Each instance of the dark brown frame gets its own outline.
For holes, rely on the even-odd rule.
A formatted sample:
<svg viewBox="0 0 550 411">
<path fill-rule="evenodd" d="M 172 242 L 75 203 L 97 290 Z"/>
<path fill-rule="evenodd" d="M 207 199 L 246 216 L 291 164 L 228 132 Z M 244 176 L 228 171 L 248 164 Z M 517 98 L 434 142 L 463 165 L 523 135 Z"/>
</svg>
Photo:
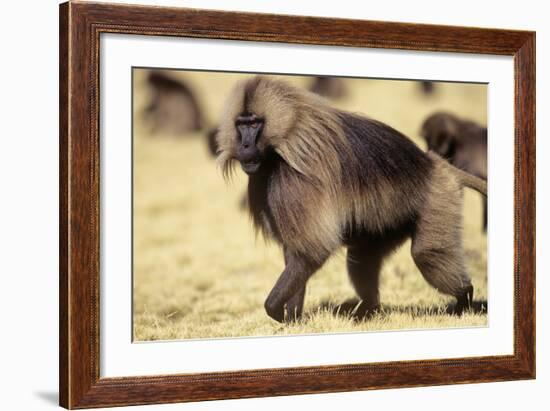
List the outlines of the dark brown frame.
<svg viewBox="0 0 550 411">
<path fill-rule="evenodd" d="M 69 408 L 82 408 L 328 392 L 526 379 L 535 378 L 535 32 L 274 15 L 212 11 L 191 9 L 70 2 L 60 6 L 60 405 Z M 99 378 L 99 98 L 99 58 L 100 34 L 107 32 L 167 36 L 262 41 L 432 51 L 493 54 L 513 56 L 515 64 L 515 156 L 514 355 L 504 356 L 313 367 L 117 378 Z"/>
</svg>

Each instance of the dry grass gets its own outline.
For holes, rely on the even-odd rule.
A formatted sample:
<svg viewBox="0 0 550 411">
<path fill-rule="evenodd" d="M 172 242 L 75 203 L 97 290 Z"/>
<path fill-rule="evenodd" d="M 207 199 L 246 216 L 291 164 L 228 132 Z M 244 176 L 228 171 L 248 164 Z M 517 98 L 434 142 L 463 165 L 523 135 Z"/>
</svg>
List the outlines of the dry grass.
<svg viewBox="0 0 550 411">
<path fill-rule="evenodd" d="M 143 72 L 135 72 L 134 181 L 134 336 L 136 340 L 154 340 L 318 333 L 323 332 L 349 332 L 400 329 L 485 326 L 488 320 L 484 310 L 474 310 L 460 317 L 448 314 L 447 309 L 452 300 L 438 293 L 427 284 L 412 261 L 407 243 L 385 262 L 381 278 L 382 311 L 370 319 L 355 318 L 353 310 L 358 302 L 346 276 L 344 252 L 337 254 L 309 281 L 304 317 L 298 324 L 282 325 L 272 320 L 264 313 L 263 302 L 283 268 L 283 259 L 277 247 L 255 237 L 247 215 L 237 207 L 247 181 L 242 172 L 228 187 L 207 151 L 204 136 L 199 134 L 176 138 L 168 136 L 151 136 L 138 118 L 148 92 L 143 85 Z M 424 117 L 436 109 L 447 109 L 481 122 L 486 123 L 486 87 L 477 85 L 440 84 L 436 94 L 429 98 L 422 96 L 414 82 L 367 80 L 348 80 L 351 95 L 337 106 L 365 114 L 390 124 L 422 145 L 417 132 Z M 486 238 L 481 231 L 481 200 L 477 193 L 465 191 L 464 236 L 468 267 L 472 276 L 479 308 L 487 296 L 486 257 Z M 213 125 L 227 92 L 240 74 L 179 73 L 200 93 L 201 103 L 207 110 L 208 121 Z M 306 79 L 298 78 L 291 81 L 303 85 Z"/>
</svg>

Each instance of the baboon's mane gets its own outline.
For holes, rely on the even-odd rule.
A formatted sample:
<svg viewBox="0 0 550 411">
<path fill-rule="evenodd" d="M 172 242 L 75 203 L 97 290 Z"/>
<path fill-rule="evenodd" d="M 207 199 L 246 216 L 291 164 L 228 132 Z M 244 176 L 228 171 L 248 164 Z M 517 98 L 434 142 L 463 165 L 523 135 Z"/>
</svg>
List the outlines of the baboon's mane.
<svg viewBox="0 0 550 411">
<path fill-rule="evenodd" d="M 250 210 L 256 227 L 269 236 L 274 237 L 288 248 L 321 258 L 344 242 L 349 226 L 359 227 L 367 232 L 379 233 L 408 224 L 422 203 L 433 161 L 405 136 L 388 126 L 361 116 L 332 108 L 325 100 L 312 93 L 266 77 L 256 77 L 243 82 L 235 88 L 228 100 L 218 136 L 219 150 L 218 160 L 225 175 L 231 175 L 239 139 L 233 122 L 241 112 L 252 112 L 265 120 L 264 130 L 258 144 L 271 147 L 280 159 L 273 167 L 269 176 L 251 176 L 249 183 Z"/>
</svg>

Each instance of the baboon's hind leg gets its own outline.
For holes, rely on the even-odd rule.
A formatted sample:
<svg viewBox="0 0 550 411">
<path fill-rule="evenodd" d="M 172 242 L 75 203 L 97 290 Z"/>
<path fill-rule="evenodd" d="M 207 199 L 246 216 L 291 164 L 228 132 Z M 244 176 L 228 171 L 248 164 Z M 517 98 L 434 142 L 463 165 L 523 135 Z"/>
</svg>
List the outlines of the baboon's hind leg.
<svg viewBox="0 0 550 411">
<path fill-rule="evenodd" d="M 456 313 L 461 314 L 464 309 L 469 308 L 473 297 L 473 287 L 465 266 L 462 242 L 462 216 L 461 212 L 462 198 L 459 190 L 450 190 L 444 195 L 438 195 L 439 198 L 433 198 L 428 201 L 417 221 L 416 227 L 412 237 L 412 245 L 411 250 L 414 261 L 428 283 L 441 292 L 457 297 Z"/>
<path fill-rule="evenodd" d="M 366 312 L 374 310 L 378 308 L 380 303 L 379 298 L 379 277 L 383 256 L 380 250 L 374 249 L 369 250 L 366 246 L 354 246 L 348 248 L 347 259 L 347 267 L 350 280 L 357 294 L 362 301 L 362 305 Z"/>
<path fill-rule="evenodd" d="M 407 238 L 407 231 L 397 231 L 390 234 L 384 239 L 376 238 L 361 239 L 348 247 L 347 258 L 347 267 L 349 276 L 353 286 L 362 302 L 360 307 L 361 312 L 370 313 L 379 308 L 380 304 L 379 289 L 379 277 L 384 257 L 389 254 Z"/>
</svg>

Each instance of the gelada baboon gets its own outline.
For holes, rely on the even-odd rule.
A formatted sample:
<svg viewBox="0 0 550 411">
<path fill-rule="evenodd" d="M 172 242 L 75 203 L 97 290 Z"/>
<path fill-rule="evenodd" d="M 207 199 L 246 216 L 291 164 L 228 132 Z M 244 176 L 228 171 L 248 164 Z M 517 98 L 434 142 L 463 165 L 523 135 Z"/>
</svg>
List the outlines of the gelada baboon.
<svg viewBox="0 0 550 411">
<path fill-rule="evenodd" d="M 422 125 L 421 134 L 426 141 L 428 148 L 447 160 L 456 167 L 487 181 L 487 128 L 479 125 L 471 121 L 467 121 L 447 112 L 436 112 L 428 117 Z M 486 231 L 487 225 L 487 200 L 484 196 L 484 205 L 483 230 Z"/>
<path fill-rule="evenodd" d="M 346 89 L 344 81 L 342 79 L 334 77 L 314 77 L 309 89 L 313 92 L 327 98 L 336 99 L 343 98 L 346 94 Z"/>
<path fill-rule="evenodd" d="M 150 122 L 153 133 L 164 132 L 177 135 L 200 130 L 202 127 L 202 114 L 197 99 L 191 90 L 184 82 L 171 77 L 159 71 L 151 71 L 147 77 L 147 81 L 151 89 L 151 99 L 144 112 L 145 119 Z"/>
<path fill-rule="evenodd" d="M 347 266 L 351 280 L 359 296 L 370 311 L 379 307 L 379 273 L 383 259 L 408 237 L 412 238 L 412 257 L 427 281 L 439 291 L 457 297 L 457 313 L 468 307 L 473 295 L 473 288 L 464 263 L 461 228 L 462 186 L 471 187 L 481 192 L 487 191 L 485 182 L 454 167 L 433 153 L 425 153 L 399 132 L 380 122 L 332 108 L 314 94 L 265 77 L 255 77 L 236 85 L 226 104 L 218 136 L 220 164 L 225 175 L 229 176 L 237 160 L 248 175 L 249 208 L 255 227 L 268 237 L 275 239 L 284 249 L 285 268 L 265 302 L 265 310 L 276 321 L 293 320 L 301 316 L 307 281 L 340 246 L 347 246 Z"/>
</svg>

